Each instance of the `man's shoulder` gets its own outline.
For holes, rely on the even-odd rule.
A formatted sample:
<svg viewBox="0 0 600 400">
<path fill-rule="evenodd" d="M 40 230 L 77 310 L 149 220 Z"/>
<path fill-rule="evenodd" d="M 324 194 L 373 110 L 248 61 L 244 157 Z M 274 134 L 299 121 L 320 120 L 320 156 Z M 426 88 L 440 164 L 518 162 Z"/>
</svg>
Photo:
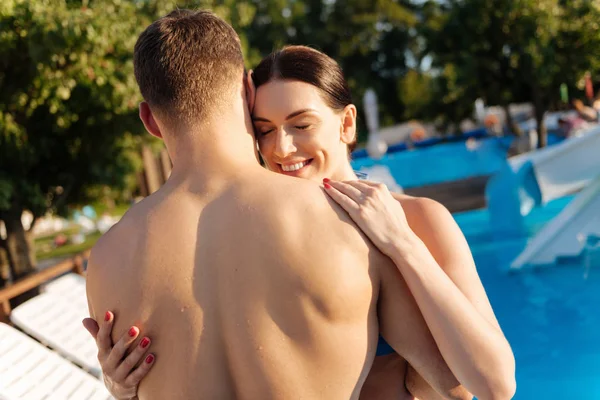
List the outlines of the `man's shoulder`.
<svg viewBox="0 0 600 400">
<path fill-rule="evenodd" d="M 103 234 L 91 249 L 88 265 L 88 274 L 96 275 L 98 273 L 106 274 L 110 272 L 110 269 L 118 263 L 120 258 L 122 258 L 134 248 L 138 240 L 143 220 L 143 215 L 148 211 L 149 202 L 143 199 L 141 202 L 134 205 L 126 212 L 122 218 L 105 233 Z"/>
<path fill-rule="evenodd" d="M 329 286 L 332 281 L 344 281 L 350 288 L 355 284 L 363 288 L 368 287 L 370 292 L 378 277 L 374 270 L 380 267 L 384 257 L 358 227 L 345 210 L 327 195 L 323 186 L 317 183 L 306 180 L 284 177 L 280 180 L 272 180 L 277 184 L 261 192 L 267 202 L 261 208 L 261 218 L 264 217 L 261 241 L 268 237 L 269 251 L 272 255 L 285 254 L 284 258 L 290 268 L 299 267 L 301 277 L 317 286 Z"/>
<path fill-rule="evenodd" d="M 271 174 L 258 184 L 252 187 L 243 189 L 249 194 L 237 196 L 239 203 L 248 202 L 252 204 L 251 211 L 253 219 L 264 228 L 263 232 L 275 235 L 283 235 L 304 246 L 321 243 L 336 241 L 359 245 L 360 242 L 364 243 L 365 239 L 347 213 L 333 200 L 326 193 L 322 185 L 312 181 L 280 175 Z"/>
<path fill-rule="evenodd" d="M 262 178 L 258 183 L 260 186 L 260 192 L 264 195 L 277 200 L 292 196 L 295 196 L 289 200 L 299 199 L 298 200 L 314 198 L 315 199 L 324 199 L 324 192 L 322 186 L 315 182 L 309 180 L 285 176 L 285 175 L 269 173 Z"/>
<path fill-rule="evenodd" d="M 271 214 L 286 213 L 302 213 L 306 216 L 321 214 L 325 216 L 336 216 L 336 210 L 341 208 L 327 196 L 322 185 L 309 180 L 297 178 L 293 178 L 281 175 L 272 174 L 268 179 L 261 183 L 260 189 L 256 191 L 258 203 L 266 205 L 260 209 Z"/>
</svg>

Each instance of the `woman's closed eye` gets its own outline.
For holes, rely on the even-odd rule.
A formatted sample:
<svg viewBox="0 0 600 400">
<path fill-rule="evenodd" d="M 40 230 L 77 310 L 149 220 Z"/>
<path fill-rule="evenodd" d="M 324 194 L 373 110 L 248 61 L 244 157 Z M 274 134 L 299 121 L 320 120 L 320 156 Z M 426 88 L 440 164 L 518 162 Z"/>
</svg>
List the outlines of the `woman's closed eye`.
<svg viewBox="0 0 600 400">
<path fill-rule="evenodd" d="M 266 135 L 274 131 L 275 129 L 271 127 L 263 126 L 259 126 L 255 128 L 258 133 L 262 136 Z"/>
<path fill-rule="evenodd" d="M 289 126 L 293 128 L 298 131 L 304 131 L 311 130 L 315 128 L 320 125 L 320 121 L 316 118 L 304 115 L 292 121 L 289 121 Z"/>
</svg>

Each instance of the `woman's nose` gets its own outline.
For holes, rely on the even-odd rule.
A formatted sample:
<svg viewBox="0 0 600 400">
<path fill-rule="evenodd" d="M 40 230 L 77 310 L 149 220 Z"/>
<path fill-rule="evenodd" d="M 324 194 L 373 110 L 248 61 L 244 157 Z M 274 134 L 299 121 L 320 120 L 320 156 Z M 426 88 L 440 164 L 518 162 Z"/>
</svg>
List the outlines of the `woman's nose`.
<svg viewBox="0 0 600 400">
<path fill-rule="evenodd" d="M 283 129 L 278 133 L 275 145 L 275 154 L 278 158 L 283 159 L 296 150 L 294 145 L 292 136 L 287 134 Z"/>
</svg>

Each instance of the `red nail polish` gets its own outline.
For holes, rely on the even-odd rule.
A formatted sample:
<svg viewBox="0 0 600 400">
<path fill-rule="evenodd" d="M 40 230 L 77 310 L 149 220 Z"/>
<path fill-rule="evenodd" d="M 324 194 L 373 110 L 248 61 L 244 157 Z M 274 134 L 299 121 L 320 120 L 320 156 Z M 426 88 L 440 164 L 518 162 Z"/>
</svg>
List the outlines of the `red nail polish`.
<svg viewBox="0 0 600 400">
<path fill-rule="evenodd" d="M 111 318 L 111 313 L 107 311 L 105 314 L 105 321 L 107 321 L 108 322 Z"/>
<path fill-rule="evenodd" d="M 140 344 L 141 348 L 145 348 L 149 345 L 150 341 L 147 337 L 145 337 L 141 340 Z"/>
<path fill-rule="evenodd" d="M 330 179 L 329 178 L 325 178 L 324 177 L 323 182 L 326 183 L 330 182 Z"/>
<path fill-rule="evenodd" d="M 132 337 L 136 336 L 136 335 L 138 332 L 136 327 L 131 327 L 129 331 L 128 332 L 129 336 Z"/>
<path fill-rule="evenodd" d="M 324 186 L 326 189 L 330 189 L 331 187 L 331 185 L 327 183 L 325 183 Z"/>
<path fill-rule="evenodd" d="M 145 361 L 147 364 L 151 364 L 154 360 L 154 356 L 151 354 L 150 354 L 146 357 Z"/>
</svg>

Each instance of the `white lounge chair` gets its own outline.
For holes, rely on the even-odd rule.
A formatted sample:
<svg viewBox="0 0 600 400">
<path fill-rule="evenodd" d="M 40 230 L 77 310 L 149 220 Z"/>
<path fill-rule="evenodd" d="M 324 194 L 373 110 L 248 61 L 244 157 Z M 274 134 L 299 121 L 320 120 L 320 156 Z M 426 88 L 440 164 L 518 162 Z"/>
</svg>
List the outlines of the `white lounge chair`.
<svg viewBox="0 0 600 400">
<path fill-rule="evenodd" d="M 46 283 L 42 286 L 42 292 L 52 293 L 73 301 L 74 303 L 83 304 L 87 307 L 86 286 L 85 277 L 76 273 L 67 273 L 67 274 Z"/>
<path fill-rule="evenodd" d="M 62 290 L 69 287 L 68 282 L 74 283 L 80 278 L 85 282 L 82 277 L 67 275 L 64 279 L 48 291 L 37 296 L 16 307 L 12 312 L 10 316 L 12 323 L 42 343 L 49 346 L 66 358 L 77 364 L 97 377 L 101 377 L 101 370 L 97 357 L 97 348 L 94 340 L 83 327 L 81 321 L 89 315 L 85 293 L 85 286 L 78 287 L 77 284 L 68 290 Z"/>
<path fill-rule="evenodd" d="M 16 329 L 0 322 L 0 400 L 109 400 L 111 396 L 101 382 Z"/>
</svg>

